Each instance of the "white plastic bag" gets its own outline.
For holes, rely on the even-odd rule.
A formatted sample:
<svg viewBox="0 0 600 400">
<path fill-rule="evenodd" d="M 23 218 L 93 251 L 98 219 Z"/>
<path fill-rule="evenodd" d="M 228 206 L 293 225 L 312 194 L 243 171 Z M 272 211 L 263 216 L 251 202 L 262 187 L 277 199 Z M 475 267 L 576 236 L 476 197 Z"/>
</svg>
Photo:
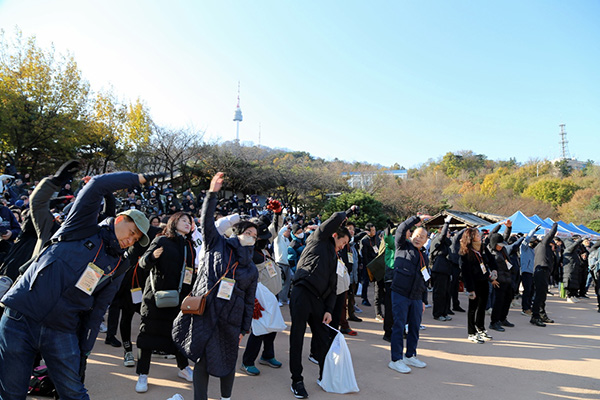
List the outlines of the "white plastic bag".
<svg viewBox="0 0 600 400">
<path fill-rule="evenodd" d="M 343 334 L 337 330 L 327 325 L 329 327 L 337 332 L 337 333 L 325 358 L 323 369 L 322 378 L 319 385 L 327 392 L 342 394 L 356 392 L 360 392 L 356 380 L 351 355 Z"/>
<path fill-rule="evenodd" d="M 359 283 L 358 286 L 357 291 L 355 295 L 357 296 L 361 296 L 362 294 L 362 283 Z"/>
<path fill-rule="evenodd" d="M 252 320 L 252 332 L 255 336 L 259 336 L 274 332 L 279 332 L 285 330 L 287 326 L 284 320 L 276 297 L 266 286 L 259 282 L 257 285 L 256 294 L 256 298 L 264 309 L 260 318 Z"/>
</svg>

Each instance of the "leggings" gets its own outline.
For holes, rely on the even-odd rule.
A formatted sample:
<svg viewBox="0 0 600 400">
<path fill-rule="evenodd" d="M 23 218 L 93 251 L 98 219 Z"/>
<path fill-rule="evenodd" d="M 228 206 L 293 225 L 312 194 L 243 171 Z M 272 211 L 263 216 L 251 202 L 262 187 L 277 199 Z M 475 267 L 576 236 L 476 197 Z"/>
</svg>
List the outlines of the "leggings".
<svg viewBox="0 0 600 400">
<path fill-rule="evenodd" d="M 193 375 L 194 400 L 208 400 L 208 386 L 209 376 L 206 363 L 206 355 L 204 355 L 199 362 L 196 363 L 194 368 Z M 225 398 L 229 398 L 231 397 L 235 374 L 235 369 L 227 375 L 220 378 L 221 397 Z"/>
</svg>

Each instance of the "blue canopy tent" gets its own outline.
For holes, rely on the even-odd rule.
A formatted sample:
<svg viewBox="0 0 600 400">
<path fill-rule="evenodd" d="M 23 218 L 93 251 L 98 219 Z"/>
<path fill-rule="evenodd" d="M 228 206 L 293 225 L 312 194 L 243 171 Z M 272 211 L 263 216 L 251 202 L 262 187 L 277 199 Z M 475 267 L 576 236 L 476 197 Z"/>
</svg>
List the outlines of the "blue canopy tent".
<svg viewBox="0 0 600 400">
<path fill-rule="evenodd" d="M 576 232 L 579 232 L 580 235 L 588 236 L 591 235 L 587 232 L 583 230 L 574 224 L 572 223 L 568 224 L 568 225 L 570 229 Z"/>
<path fill-rule="evenodd" d="M 589 236 L 590 234 L 594 240 L 599 240 L 600 238 L 600 233 L 594 231 L 584 225 L 578 225 L 578 227 L 582 230 L 586 232 L 588 232 Z"/>
<path fill-rule="evenodd" d="M 529 217 L 532 221 L 537 223 L 541 225 L 545 232 L 552 228 L 553 222 L 549 223 L 548 221 L 541 219 L 537 214 L 530 217 Z M 557 232 L 557 236 L 562 237 L 567 237 L 572 235 L 573 234 L 569 231 L 559 226 L 558 225 Z"/>
<path fill-rule="evenodd" d="M 512 233 L 521 233 L 526 234 L 528 233 L 539 224 L 533 221 L 521 212 L 517 211 L 512 215 L 508 217 L 512 222 Z M 499 224 L 497 223 L 477 228 L 481 231 L 481 230 L 485 229 L 490 231 L 493 229 Z M 504 232 L 506 228 L 505 226 L 502 226 L 499 232 Z M 538 235 L 542 233 L 541 231 L 538 231 Z M 549 230 L 551 228 L 546 228 L 545 231 Z"/>
<path fill-rule="evenodd" d="M 578 232 L 573 231 L 573 229 L 568 226 L 565 222 L 561 221 L 556 221 L 559 227 L 569 232 L 573 235 L 581 235 L 581 232 L 577 231 Z M 548 218 L 546 218 L 545 221 L 554 223 L 554 221 L 552 219 Z"/>
</svg>

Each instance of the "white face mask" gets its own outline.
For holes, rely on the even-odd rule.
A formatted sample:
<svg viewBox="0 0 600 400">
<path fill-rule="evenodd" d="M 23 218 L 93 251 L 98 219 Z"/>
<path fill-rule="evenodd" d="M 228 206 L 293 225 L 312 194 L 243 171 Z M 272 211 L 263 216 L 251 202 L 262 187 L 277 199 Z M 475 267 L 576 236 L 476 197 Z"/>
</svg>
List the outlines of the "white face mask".
<svg viewBox="0 0 600 400">
<path fill-rule="evenodd" d="M 240 243 L 243 247 L 255 246 L 256 239 L 255 238 L 248 235 L 242 234 L 237 236 Z"/>
<path fill-rule="evenodd" d="M 303 232 L 297 235 L 295 236 L 299 239 L 303 239 L 304 238 L 304 234 Z"/>
</svg>

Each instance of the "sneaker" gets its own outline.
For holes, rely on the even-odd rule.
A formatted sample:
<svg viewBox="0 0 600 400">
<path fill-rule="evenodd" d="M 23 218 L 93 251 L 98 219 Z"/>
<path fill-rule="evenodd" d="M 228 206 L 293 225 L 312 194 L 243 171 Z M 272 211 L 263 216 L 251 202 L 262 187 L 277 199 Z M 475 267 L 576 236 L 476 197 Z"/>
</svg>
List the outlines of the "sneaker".
<svg viewBox="0 0 600 400">
<path fill-rule="evenodd" d="M 314 357 L 311 353 L 308 358 L 309 361 L 317 365 L 319 365 L 319 363 Z"/>
<path fill-rule="evenodd" d="M 99 330 L 100 333 L 106 333 L 107 331 L 107 327 L 104 322 L 101 322 Z"/>
<path fill-rule="evenodd" d="M 504 332 L 505 330 L 502 326 L 500 322 L 496 322 L 494 323 L 490 323 L 489 328 L 500 332 Z"/>
<path fill-rule="evenodd" d="M 391 361 L 388 365 L 389 368 L 394 370 L 400 373 L 406 374 L 411 372 L 411 368 L 406 365 L 403 361 L 404 360 L 399 360 L 395 361 Z"/>
<path fill-rule="evenodd" d="M 363 320 L 355 315 L 352 315 L 348 317 L 348 321 L 357 322 L 362 322 Z"/>
<path fill-rule="evenodd" d="M 268 359 L 264 359 L 262 356 L 259 360 L 259 363 L 263 365 L 267 365 L 273 368 L 280 368 L 282 365 L 283 364 L 276 359 L 274 358 Z"/>
<path fill-rule="evenodd" d="M 481 339 L 478 334 L 470 334 L 472 335 L 468 335 L 468 340 L 474 343 L 483 344 L 484 342 L 485 341 Z"/>
<path fill-rule="evenodd" d="M 457 306 L 453 308 L 453 311 L 461 312 L 465 312 L 465 310 L 459 306 Z"/>
<path fill-rule="evenodd" d="M 367 299 L 363 299 L 361 304 L 365 306 L 370 307 L 371 305 L 371 304 Z"/>
<path fill-rule="evenodd" d="M 406 365 L 418 368 L 424 368 L 428 365 L 427 364 L 420 360 L 415 356 L 411 357 L 404 357 L 403 361 Z"/>
<path fill-rule="evenodd" d="M 360 308 L 355 305 L 354 304 L 354 309 L 355 313 L 361 313 L 363 312 Z"/>
<path fill-rule="evenodd" d="M 117 347 L 115 348 L 121 347 L 122 344 L 115 336 L 111 335 L 107 335 L 106 339 L 105 340 L 105 344 L 110 345 L 113 347 Z"/>
<path fill-rule="evenodd" d="M 340 329 L 340 331 L 343 335 L 344 334 L 351 336 L 357 336 L 357 332 L 353 330 L 348 328 L 349 329 Z"/>
<path fill-rule="evenodd" d="M 391 336 L 387 335 L 384 335 L 383 338 L 384 341 L 391 343 Z"/>
<path fill-rule="evenodd" d="M 445 315 L 446 321 L 451 321 L 452 319 L 452 317 L 446 315 L 446 317 Z"/>
<path fill-rule="evenodd" d="M 183 396 L 179 394 L 175 394 L 175 395 L 168 399 L 166 400 L 184 400 Z"/>
<path fill-rule="evenodd" d="M 375 318 L 376 321 L 378 322 L 382 322 L 384 321 L 384 317 L 380 314 L 377 314 Z"/>
<path fill-rule="evenodd" d="M 279 301 L 278 303 L 279 307 L 281 307 L 285 304 L 283 302 Z"/>
<path fill-rule="evenodd" d="M 531 316 L 532 315 L 532 311 L 530 310 L 523 310 L 522 312 L 521 310 L 521 315 L 527 316 Z"/>
<path fill-rule="evenodd" d="M 455 315 L 455 314 L 452 310 L 448 310 L 447 313 L 449 315 Z"/>
<path fill-rule="evenodd" d="M 147 392 L 148 388 L 148 375 L 143 374 L 139 374 L 138 380 L 136 384 L 135 389 L 137 393 L 143 393 Z"/>
<path fill-rule="evenodd" d="M 534 318 L 532 317 L 530 321 L 531 324 L 541 327 L 545 327 L 546 325 L 542 320 L 538 318 Z"/>
<path fill-rule="evenodd" d="M 589 299 L 590 297 L 585 294 L 578 297 L 580 298 L 584 298 Z"/>
<path fill-rule="evenodd" d="M 492 309 L 490 308 L 488 309 L 486 309 L 485 314 L 487 315 L 491 315 L 492 311 Z"/>
<path fill-rule="evenodd" d="M 487 331 L 483 330 L 485 331 L 479 331 L 477 335 L 481 340 L 488 341 L 493 339 L 493 337 L 489 335 Z"/>
<path fill-rule="evenodd" d="M 422 330 L 426 330 L 426 326 L 422 325 L 420 325 L 419 329 Z"/>
<path fill-rule="evenodd" d="M 188 366 L 183 369 L 179 370 L 178 374 L 177 374 L 180 378 L 184 379 L 189 382 L 193 382 L 193 373 L 192 369 Z"/>
<path fill-rule="evenodd" d="M 551 319 L 546 315 L 544 314 L 545 315 L 541 315 L 540 320 L 541 318 L 542 322 L 547 323 L 554 323 L 555 321 Z"/>
<path fill-rule="evenodd" d="M 135 361 L 134 357 L 133 352 L 125 352 L 124 357 L 124 366 L 129 367 L 134 367 L 135 365 Z"/>
<path fill-rule="evenodd" d="M 440 316 L 438 317 L 434 317 L 434 320 L 443 321 L 447 321 L 447 318 L 444 316 Z"/>
<path fill-rule="evenodd" d="M 425 306 L 426 310 L 427 308 L 431 308 L 433 306 L 429 304 L 426 304 Z"/>
<path fill-rule="evenodd" d="M 255 376 L 260 374 L 260 371 L 253 365 L 249 366 L 245 366 L 242 362 L 240 369 L 246 373 L 246 374 L 251 376 Z"/>
<path fill-rule="evenodd" d="M 501 325 L 507 327 L 514 327 L 515 325 L 511 323 L 506 319 L 503 321 L 501 321 Z"/>
<path fill-rule="evenodd" d="M 577 298 L 573 297 L 567 297 L 567 302 L 570 303 L 577 303 L 580 301 Z"/>
<path fill-rule="evenodd" d="M 308 398 L 309 396 L 304 386 L 303 380 L 298 382 L 292 383 L 291 388 L 291 390 L 295 397 L 301 399 Z"/>
</svg>

